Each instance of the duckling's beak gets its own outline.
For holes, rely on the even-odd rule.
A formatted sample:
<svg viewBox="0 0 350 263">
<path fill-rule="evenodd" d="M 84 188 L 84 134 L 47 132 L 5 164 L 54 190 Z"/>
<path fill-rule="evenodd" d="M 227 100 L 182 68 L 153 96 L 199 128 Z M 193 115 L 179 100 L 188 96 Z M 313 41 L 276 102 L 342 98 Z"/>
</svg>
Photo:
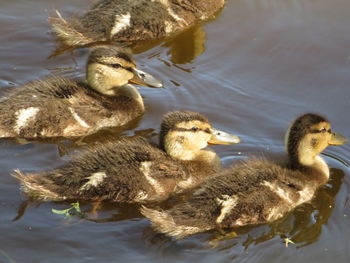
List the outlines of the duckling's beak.
<svg viewBox="0 0 350 263">
<path fill-rule="evenodd" d="M 211 134 L 212 134 L 211 138 L 208 142 L 208 144 L 213 145 L 217 144 L 226 145 L 235 144 L 240 143 L 240 139 L 239 137 L 232 134 L 227 133 L 222 131 L 211 128 Z"/>
<path fill-rule="evenodd" d="M 129 83 L 133 84 L 137 84 L 155 88 L 162 88 L 163 86 L 162 82 L 150 74 L 135 68 L 133 68 L 134 76 L 133 78 L 129 80 Z"/>
<path fill-rule="evenodd" d="M 341 145 L 347 143 L 348 139 L 344 136 L 340 134 L 336 133 L 332 133 L 332 137 L 329 143 L 329 145 Z"/>
</svg>

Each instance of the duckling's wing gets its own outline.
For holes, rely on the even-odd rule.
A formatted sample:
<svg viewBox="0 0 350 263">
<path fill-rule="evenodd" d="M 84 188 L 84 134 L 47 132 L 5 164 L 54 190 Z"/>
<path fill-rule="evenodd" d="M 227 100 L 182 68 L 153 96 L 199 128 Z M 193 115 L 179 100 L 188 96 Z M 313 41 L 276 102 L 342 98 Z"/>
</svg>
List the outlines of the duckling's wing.
<svg viewBox="0 0 350 263">
<path fill-rule="evenodd" d="M 68 108 L 75 120 L 76 125 L 80 125 L 97 130 L 104 127 L 117 127 L 122 126 L 142 115 L 144 110 L 143 109 L 138 102 L 131 98 L 124 96 L 119 96 L 113 97 L 100 94 L 90 89 L 81 89 L 80 91 L 75 93 L 67 100 Z"/>
<path fill-rule="evenodd" d="M 0 137 L 36 137 L 44 133 L 48 136 L 53 136 L 50 131 L 51 128 L 60 126 L 60 120 L 66 120 L 63 112 L 67 111 L 67 107 L 66 100 L 74 95 L 80 89 L 75 82 L 67 78 L 57 77 L 51 77 L 43 80 L 33 81 L 28 83 L 10 92 L 0 103 Z M 57 134 L 59 137 L 61 134 Z"/>
</svg>

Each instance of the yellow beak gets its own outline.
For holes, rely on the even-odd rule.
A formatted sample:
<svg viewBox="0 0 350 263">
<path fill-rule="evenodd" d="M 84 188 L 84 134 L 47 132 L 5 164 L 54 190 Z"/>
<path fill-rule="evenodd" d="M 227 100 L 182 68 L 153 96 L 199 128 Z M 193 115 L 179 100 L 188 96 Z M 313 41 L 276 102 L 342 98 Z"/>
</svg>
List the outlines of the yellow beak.
<svg viewBox="0 0 350 263">
<path fill-rule="evenodd" d="M 231 134 L 218 130 L 211 128 L 211 133 L 212 135 L 209 141 L 208 140 L 208 144 L 212 145 L 216 145 L 218 144 L 223 145 L 227 145 L 240 143 L 240 139 L 238 136 Z"/>
<path fill-rule="evenodd" d="M 344 136 L 340 134 L 336 133 L 332 133 L 332 137 L 329 143 L 329 145 L 341 145 L 347 143 L 348 139 Z"/>
<path fill-rule="evenodd" d="M 134 77 L 128 81 L 132 84 L 137 84 L 155 88 L 162 88 L 163 86 L 162 82 L 156 78 L 152 75 L 143 71 L 142 71 L 135 68 L 133 69 L 134 75 Z"/>
</svg>

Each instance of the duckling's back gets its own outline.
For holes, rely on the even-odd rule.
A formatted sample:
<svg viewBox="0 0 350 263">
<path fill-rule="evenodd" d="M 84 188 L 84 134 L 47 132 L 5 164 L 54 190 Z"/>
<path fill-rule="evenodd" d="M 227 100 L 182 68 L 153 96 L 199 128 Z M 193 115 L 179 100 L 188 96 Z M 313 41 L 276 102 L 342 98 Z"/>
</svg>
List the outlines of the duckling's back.
<svg viewBox="0 0 350 263">
<path fill-rule="evenodd" d="M 66 112 L 67 105 L 63 104 L 64 99 L 69 97 L 76 92 L 79 88 L 76 83 L 66 78 L 53 77 L 46 80 L 34 81 L 16 89 L 1 100 L 0 107 L 0 137 L 16 137 L 20 136 L 29 137 L 35 137 L 41 133 L 53 134 L 60 131 L 62 125 L 68 125 L 68 123 L 63 123 L 70 118 Z"/>
<path fill-rule="evenodd" d="M 140 203 L 165 199 L 173 192 L 176 186 L 176 182 L 186 178 L 187 174 L 182 166 L 157 147 L 148 143 L 144 138 L 138 137 L 139 138 L 123 139 L 117 142 L 111 142 L 95 147 L 89 148 L 84 155 L 76 158 L 65 166 L 49 171 L 37 174 L 24 175 L 19 172 L 15 175 L 22 183 L 22 188 L 27 195 L 43 200 L 64 200 L 68 199 L 89 200 L 108 200 L 122 202 Z"/>
<path fill-rule="evenodd" d="M 99 41 L 133 42 L 142 40 L 157 39 L 178 31 L 191 25 L 197 20 L 206 19 L 221 8 L 224 4 L 224 0 L 201 1 L 209 3 L 203 4 L 199 1 L 189 1 L 163 0 L 156 1 L 142 0 L 127 1 L 123 0 L 103 0 L 92 6 L 92 7 L 86 14 L 79 18 L 74 18 L 67 21 L 61 17 L 55 18 L 49 18 L 55 34 L 67 44 L 73 46 L 80 46 Z"/>
</svg>

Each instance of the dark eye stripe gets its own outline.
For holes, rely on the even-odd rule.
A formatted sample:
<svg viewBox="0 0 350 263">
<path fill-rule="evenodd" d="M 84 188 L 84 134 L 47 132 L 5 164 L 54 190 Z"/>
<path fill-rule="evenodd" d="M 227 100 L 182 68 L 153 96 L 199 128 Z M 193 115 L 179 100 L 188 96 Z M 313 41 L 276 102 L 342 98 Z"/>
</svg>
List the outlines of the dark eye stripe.
<svg viewBox="0 0 350 263">
<path fill-rule="evenodd" d="M 117 63 L 111 64 L 103 62 L 99 62 L 99 64 L 105 65 L 113 68 L 122 68 L 130 72 L 133 72 L 133 68 L 130 67 L 126 68 L 121 65 L 122 64 Z"/>
<path fill-rule="evenodd" d="M 200 130 L 201 129 L 195 130 L 191 129 L 193 128 L 186 129 L 188 128 L 175 128 L 171 130 L 176 131 L 181 131 L 196 132 Z"/>
<path fill-rule="evenodd" d="M 310 129 L 310 133 L 320 133 L 320 131 L 316 129 L 312 129 L 311 131 Z"/>
<path fill-rule="evenodd" d="M 331 133 L 331 129 L 328 129 L 328 130 L 324 128 L 320 130 L 314 129 L 312 129 L 311 128 L 310 133 L 322 133 L 326 132 Z"/>
<path fill-rule="evenodd" d="M 196 129 L 193 129 L 193 127 L 191 128 L 175 128 L 171 130 L 175 131 L 179 131 L 190 132 L 196 132 L 203 131 L 210 134 L 211 132 L 209 128 L 208 128 L 204 130 L 200 128 L 197 127 Z"/>
</svg>

